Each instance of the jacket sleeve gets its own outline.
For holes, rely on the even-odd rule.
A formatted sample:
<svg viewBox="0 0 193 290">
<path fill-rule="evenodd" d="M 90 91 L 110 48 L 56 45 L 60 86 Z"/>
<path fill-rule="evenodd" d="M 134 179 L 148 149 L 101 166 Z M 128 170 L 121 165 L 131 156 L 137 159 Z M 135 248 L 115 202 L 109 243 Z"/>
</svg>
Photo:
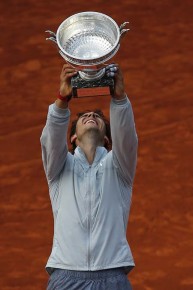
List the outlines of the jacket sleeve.
<svg viewBox="0 0 193 290">
<path fill-rule="evenodd" d="M 46 176 L 49 184 L 59 175 L 65 163 L 67 156 L 68 151 L 67 140 L 67 133 L 70 114 L 69 109 L 62 109 L 57 107 L 55 103 L 49 106 L 46 124 L 41 135 L 40 139 L 42 150 L 42 156 L 43 164 Z"/>
<path fill-rule="evenodd" d="M 134 118 L 131 104 L 128 98 L 126 96 L 124 100 L 119 100 L 111 99 L 110 112 L 110 118 L 112 141 L 112 149 L 113 161 L 115 166 L 119 171 L 121 175 L 128 184 L 132 186 L 135 174 L 137 158 L 137 154 L 138 140 L 135 128 Z"/>
</svg>

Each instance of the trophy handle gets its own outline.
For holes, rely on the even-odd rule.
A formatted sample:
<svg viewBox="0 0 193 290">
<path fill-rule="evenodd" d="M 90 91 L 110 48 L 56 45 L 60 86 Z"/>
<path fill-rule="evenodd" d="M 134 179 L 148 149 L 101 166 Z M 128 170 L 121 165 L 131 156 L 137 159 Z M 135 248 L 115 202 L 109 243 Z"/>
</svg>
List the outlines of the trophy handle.
<svg viewBox="0 0 193 290">
<path fill-rule="evenodd" d="M 120 30 L 120 39 L 131 29 L 124 29 L 124 28 L 128 23 L 129 25 L 129 22 L 125 22 L 121 24 L 119 28 Z"/>
<path fill-rule="evenodd" d="M 56 34 L 53 32 L 49 30 L 45 31 L 45 32 L 50 34 L 51 36 L 45 39 L 48 40 L 53 41 L 56 45 L 57 43 L 56 38 Z"/>
</svg>

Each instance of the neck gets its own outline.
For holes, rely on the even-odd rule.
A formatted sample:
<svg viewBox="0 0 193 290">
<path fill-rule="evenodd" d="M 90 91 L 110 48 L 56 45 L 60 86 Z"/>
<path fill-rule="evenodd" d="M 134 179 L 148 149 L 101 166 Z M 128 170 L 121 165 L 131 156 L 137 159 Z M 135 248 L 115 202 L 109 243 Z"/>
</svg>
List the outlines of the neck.
<svg viewBox="0 0 193 290">
<path fill-rule="evenodd" d="M 92 164 L 94 160 L 96 151 L 96 148 L 99 146 L 104 146 L 103 142 L 100 141 L 97 135 L 96 137 L 95 134 L 87 134 L 80 140 L 77 139 L 77 144 L 81 149 L 84 153 L 86 157 L 89 164 Z"/>
</svg>

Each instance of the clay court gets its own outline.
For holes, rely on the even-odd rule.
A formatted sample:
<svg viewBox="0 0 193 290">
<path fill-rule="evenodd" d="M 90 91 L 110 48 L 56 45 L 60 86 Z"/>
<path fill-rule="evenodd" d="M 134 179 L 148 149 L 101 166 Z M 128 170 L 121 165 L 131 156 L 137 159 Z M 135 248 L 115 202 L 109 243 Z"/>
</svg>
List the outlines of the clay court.
<svg viewBox="0 0 193 290">
<path fill-rule="evenodd" d="M 84 11 L 97 11 L 109 15 L 119 24 L 129 20 L 130 31 L 121 42 L 121 46 L 113 61 L 119 62 L 124 74 L 127 94 L 132 102 L 139 141 L 138 162 L 133 194 L 133 198 L 127 234 L 136 265 L 129 275 L 134 290 L 193 290 L 193 181 L 192 177 L 193 119 L 193 62 L 192 58 L 193 44 L 192 38 L 193 24 L 192 19 L 193 5 L 191 0 L 164 0 L 160 1 L 146 0 L 92 1 L 88 2 L 80 0 L 64 1 L 7 0 L 0 3 L 1 38 L 0 55 L 1 59 L 0 82 L 1 124 L 0 147 L 1 165 L 0 169 L 1 179 L 0 187 L 1 191 L 0 216 L 1 231 L 0 240 L 1 271 L 0 290 L 46 290 L 48 276 L 44 268 L 51 250 L 53 231 L 53 221 L 47 185 L 42 165 L 39 139 L 46 119 L 48 105 L 54 102 L 58 91 L 60 71 L 64 62 L 54 45 L 46 40 L 45 29 L 56 31 L 62 21 L 73 14 Z M 70 105 L 73 117 L 84 108 L 101 108 L 108 116 L 109 108 L 109 97 L 96 97 L 95 98 L 73 99 Z"/>
</svg>

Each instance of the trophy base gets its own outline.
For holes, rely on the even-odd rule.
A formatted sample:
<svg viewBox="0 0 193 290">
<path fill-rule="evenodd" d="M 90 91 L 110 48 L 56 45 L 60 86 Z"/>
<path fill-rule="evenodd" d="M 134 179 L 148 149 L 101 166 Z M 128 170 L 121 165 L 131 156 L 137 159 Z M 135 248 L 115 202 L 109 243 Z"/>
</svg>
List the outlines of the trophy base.
<svg viewBox="0 0 193 290">
<path fill-rule="evenodd" d="M 71 78 L 72 93 L 73 97 L 77 98 L 86 97 L 103 96 L 112 95 L 114 90 L 114 82 L 113 78 L 112 78 L 105 76 L 97 80 L 85 80 L 83 79 L 78 75 Z"/>
</svg>

